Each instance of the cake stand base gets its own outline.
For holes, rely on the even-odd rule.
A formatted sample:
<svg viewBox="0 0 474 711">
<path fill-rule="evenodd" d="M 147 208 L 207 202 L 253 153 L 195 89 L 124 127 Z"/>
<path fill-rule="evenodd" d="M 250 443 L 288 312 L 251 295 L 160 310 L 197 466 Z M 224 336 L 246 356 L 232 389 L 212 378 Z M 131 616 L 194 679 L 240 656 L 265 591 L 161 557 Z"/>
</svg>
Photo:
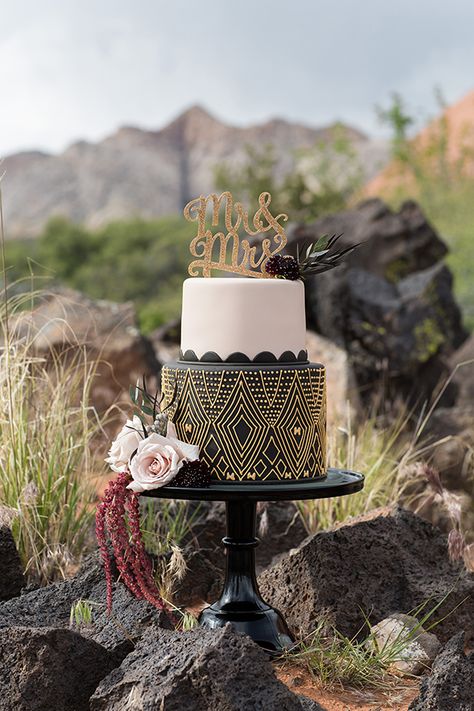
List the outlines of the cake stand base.
<svg viewBox="0 0 474 711">
<path fill-rule="evenodd" d="M 258 589 L 255 567 L 255 549 L 258 544 L 256 536 L 256 505 L 258 501 L 317 499 L 354 493 L 363 488 L 364 477 L 357 473 L 331 469 L 324 479 L 278 484 L 253 483 L 249 484 L 214 484 L 208 489 L 165 487 L 148 492 L 148 496 L 183 499 L 220 500 L 226 502 L 226 535 L 223 539 L 226 556 L 226 575 L 222 593 L 220 599 L 202 611 L 199 621 L 203 627 L 214 629 L 229 623 L 237 630 L 247 634 L 271 655 L 278 655 L 293 645 L 294 639 L 280 612 L 273 608 L 262 599 Z"/>
<path fill-rule="evenodd" d="M 217 628 L 229 623 L 237 630 L 247 634 L 261 646 L 271 652 L 280 651 L 293 643 L 293 638 L 281 614 L 263 601 L 259 593 L 255 571 L 255 550 L 259 540 L 255 537 L 256 521 L 256 501 L 243 499 L 226 502 L 227 535 L 223 539 L 226 555 L 226 573 L 223 591 L 219 600 L 203 610 L 199 619 L 201 626 L 208 628 Z"/>
</svg>

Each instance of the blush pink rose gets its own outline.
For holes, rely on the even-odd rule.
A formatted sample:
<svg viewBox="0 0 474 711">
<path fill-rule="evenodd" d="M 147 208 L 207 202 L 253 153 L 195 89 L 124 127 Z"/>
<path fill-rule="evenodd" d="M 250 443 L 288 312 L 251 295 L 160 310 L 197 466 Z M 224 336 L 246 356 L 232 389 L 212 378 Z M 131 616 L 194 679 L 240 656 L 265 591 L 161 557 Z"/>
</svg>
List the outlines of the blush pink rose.
<svg viewBox="0 0 474 711">
<path fill-rule="evenodd" d="M 141 492 L 158 488 L 170 482 L 180 469 L 185 461 L 193 461 L 199 458 L 199 447 L 181 441 L 171 436 L 166 437 L 152 432 L 149 437 L 140 441 L 136 453 L 130 461 L 129 468 L 133 481 L 126 487 L 136 492 Z"/>
<path fill-rule="evenodd" d="M 129 461 L 132 454 L 136 450 L 143 438 L 143 429 L 140 419 L 135 415 L 132 420 L 128 420 L 113 442 L 109 451 L 108 456 L 105 460 L 110 466 L 113 471 L 118 472 L 124 472 L 128 467 Z"/>
</svg>

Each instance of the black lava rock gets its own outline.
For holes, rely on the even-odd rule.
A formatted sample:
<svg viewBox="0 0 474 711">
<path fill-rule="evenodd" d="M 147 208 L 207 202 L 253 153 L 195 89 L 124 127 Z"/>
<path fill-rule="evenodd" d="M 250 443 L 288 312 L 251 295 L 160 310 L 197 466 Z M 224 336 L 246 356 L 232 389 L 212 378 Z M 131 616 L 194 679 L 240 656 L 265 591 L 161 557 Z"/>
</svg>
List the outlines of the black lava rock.
<svg viewBox="0 0 474 711">
<path fill-rule="evenodd" d="M 91 711 L 124 711 L 129 708 L 130 698 L 141 711 L 155 711 L 160 708 L 166 711 L 183 711 L 188 708 L 197 711 L 269 711 L 274 708 L 283 711 L 302 711 L 311 707 L 292 692 L 276 678 L 273 668 L 264 651 L 246 636 L 235 632 L 228 626 L 215 630 L 200 629 L 185 633 L 180 633 L 158 630 L 155 634 L 144 636 L 133 652 L 127 656 L 121 666 L 114 670 L 100 683 L 91 700 Z"/>
<path fill-rule="evenodd" d="M 108 618 L 105 613 L 106 588 L 103 568 L 96 555 L 87 560 L 79 573 L 72 579 L 60 582 L 28 592 L 15 599 L 0 604 L 0 627 L 69 627 L 71 610 L 72 605 L 80 600 L 89 600 L 92 604 L 92 624 L 81 628 L 81 633 L 98 642 L 121 657 L 133 648 L 133 643 L 151 625 L 170 627 L 170 623 L 164 614 L 145 601 L 136 599 L 121 582 L 116 582 L 114 588 L 114 603 L 112 616 Z"/>
<path fill-rule="evenodd" d="M 25 584 L 21 562 L 10 528 L 3 526 L 0 529 L 0 600 L 8 600 L 19 595 Z"/>
<path fill-rule="evenodd" d="M 0 711 L 84 711 L 89 711 L 89 698 L 102 678 L 106 676 L 113 668 L 115 663 L 112 655 L 102 646 L 70 630 L 47 628 L 5 628 L 0 631 Z"/>
<path fill-rule="evenodd" d="M 282 611 L 293 631 L 307 634 L 313 629 L 315 620 L 324 612 L 329 612 L 337 628 L 346 635 L 352 636 L 364 629 L 364 611 L 372 625 L 396 612 L 408 613 L 429 600 L 426 612 L 444 599 L 431 620 L 442 620 L 436 628 L 436 635 L 444 642 L 460 629 L 465 629 L 469 637 L 474 638 L 474 575 L 463 570 L 461 564 L 451 562 L 448 557 L 446 537 L 437 529 L 410 512 L 396 507 L 384 510 L 383 514 L 330 531 L 319 533 L 309 538 L 294 552 L 286 556 L 259 577 L 259 586 L 264 599 Z"/>
<path fill-rule="evenodd" d="M 413 701 L 409 707 L 409 711 L 474 711 L 474 652 L 467 657 L 464 653 L 464 635 L 462 631 L 451 639 L 437 657 L 433 665 L 431 675 L 422 679 L 419 697 Z"/>
<path fill-rule="evenodd" d="M 186 564 L 186 569 L 182 578 L 174 584 L 172 597 L 174 604 L 179 607 L 187 607 L 206 601 L 214 601 L 219 597 L 223 584 L 223 575 L 224 555 L 223 551 L 216 549 L 194 549 L 189 545 L 182 551 Z"/>
<path fill-rule="evenodd" d="M 468 335 L 462 325 L 461 314 L 453 293 L 452 275 L 442 260 L 448 249 L 416 204 L 408 201 L 396 213 L 379 199 L 371 199 L 351 209 L 322 217 L 318 221 L 289 230 L 288 250 L 295 255 L 296 249 L 324 234 L 342 234 L 340 244 L 343 249 L 360 242 L 359 247 L 347 256 L 341 267 L 305 280 L 308 326 L 343 348 L 350 354 L 363 397 L 368 401 L 382 386 L 388 399 L 416 397 L 423 403 L 424 395 L 430 395 L 434 383 L 450 373 L 443 360 L 466 339 Z M 456 395 L 453 387 L 445 395 L 445 404 Z"/>
</svg>

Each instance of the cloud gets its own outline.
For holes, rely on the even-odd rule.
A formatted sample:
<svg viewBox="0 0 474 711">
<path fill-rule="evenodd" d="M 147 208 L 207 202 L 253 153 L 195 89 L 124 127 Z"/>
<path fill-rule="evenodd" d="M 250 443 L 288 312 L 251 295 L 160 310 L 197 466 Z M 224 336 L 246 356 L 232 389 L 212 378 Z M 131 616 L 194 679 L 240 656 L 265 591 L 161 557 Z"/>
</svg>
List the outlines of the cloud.
<svg viewBox="0 0 474 711">
<path fill-rule="evenodd" d="M 96 141 L 122 124 L 137 124 L 156 129 L 192 103 L 201 103 L 228 122 L 249 123 L 280 115 L 318 125 L 340 118 L 372 132 L 378 130 L 373 105 L 387 102 L 391 90 L 401 91 L 412 106 L 433 107 L 432 87 L 439 83 L 451 102 L 472 88 L 474 6 L 467 0 L 454 0 L 446 6 L 426 0 L 389 3 L 372 0 L 356 3 L 351 0 L 240 0 L 236 2 L 177 0 L 113 0 L 53 1 L 26 0 L 12 7 L 0 26 L 0 154 L 31 146 L 56 151 L 78 137 Z"/>
</svg>

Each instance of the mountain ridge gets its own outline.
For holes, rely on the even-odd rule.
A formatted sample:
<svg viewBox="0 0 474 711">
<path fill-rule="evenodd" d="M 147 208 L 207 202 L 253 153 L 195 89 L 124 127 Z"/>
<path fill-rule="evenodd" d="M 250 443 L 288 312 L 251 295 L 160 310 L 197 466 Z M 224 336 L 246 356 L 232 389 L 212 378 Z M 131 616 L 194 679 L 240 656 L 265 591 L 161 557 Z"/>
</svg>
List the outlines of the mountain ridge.
<svg viewBox="0 0 474 711">
<path fill-rule="evenodd" d="M 270 143 L 275 149 L 277 178 L 294 168 L 295 150 L 312 147 L 316 142 L 329 140 L 335 124 L 318 128 L 276 117 L 264 122 L 245 126 L 235 126 L 221 121 L 200 105 L 193 105 L 161 128 L 152 130 L 130 125 L 123 126 L 97 142 L 77 140 L 58 153 L 49 153 L 38 150 L 23 151 L 5 156 L 3 163 L 5 177 L 2 184 L 8 237 L 37 236 L 51 216 L 61 215 L 92 228 L 98 227 L 108 221 L 139 216 L 148 219 L 179 213 L 187 201 L 196 195 L 214 190 L 214 171 L 216 166 L 225 161 L 237 166 L 244 161 L 246 144 L 262 147 Z M 345 125 L 346 134 L 360 152 L 370 150 L 374 143 L 358 129 Z"/>
</svg>

